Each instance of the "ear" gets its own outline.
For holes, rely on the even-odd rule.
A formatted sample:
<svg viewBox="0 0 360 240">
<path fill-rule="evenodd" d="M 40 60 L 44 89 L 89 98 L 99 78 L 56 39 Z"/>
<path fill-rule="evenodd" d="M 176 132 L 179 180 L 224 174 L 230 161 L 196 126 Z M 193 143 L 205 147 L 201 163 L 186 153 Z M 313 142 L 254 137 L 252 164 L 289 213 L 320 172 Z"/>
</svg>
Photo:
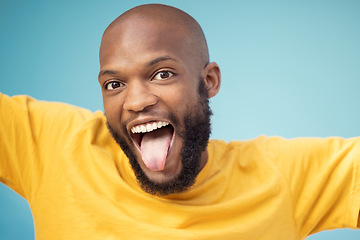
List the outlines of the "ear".
<svg viewBox="0 0 360 240">
<path fill-rule="evenodd" d="M 219 66 L 214 62 L 210 62 L 212 63 L 207 64 L 203 72 L 203 79 L 208 92 L 208 98 L 212 98 L 213 97 L 219 92 L 221 83 L 221 75 Z"/>
</svg>

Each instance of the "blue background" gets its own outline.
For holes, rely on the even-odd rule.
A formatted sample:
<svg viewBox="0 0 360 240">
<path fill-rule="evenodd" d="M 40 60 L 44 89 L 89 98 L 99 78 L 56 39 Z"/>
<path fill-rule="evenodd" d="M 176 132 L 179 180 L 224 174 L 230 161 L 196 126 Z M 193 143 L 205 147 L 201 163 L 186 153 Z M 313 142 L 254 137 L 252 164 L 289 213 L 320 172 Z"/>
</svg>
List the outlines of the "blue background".
<svg viewBox="0 0 360 240">
<path fill-rule="evenodd" d="M 214 112 L 212 137 L 229 140 L 238 139 L 250 139 L 260 135 L 278 135 L 288 138 L 303 136 L 340 136 L 345 137 L 360 136 L 359 90 L 360 86 L 360 1 L 323 0 L 313 1 L 249 1 L 158 1 L 178 7 L 193 15 L 202 25 L 207 37 L 212 61 L 216 61 L 222 69 L 222 90 L 211 102 Z M 150 2 L 144 1 L 103 0 L 99 1 L 71 0 L 49 1 L 0 0 L 0 91 L 9 95 L 26 94 L 42 100 L 66 102 L 93 110 L 103 109 L 100 90 L 97 82 L 98 66 L 98 49 L 103 31 L 110 22 L 124 11 L 136 5 Z M 32 218 L 27 202 L 11 190 L 0 184 L 0 239 L 33 239 L 34 232 Z M 307 239 L 360 239 L 360 231 L 346 230 L 336 230 L 313 235 Z"/>
</svg>

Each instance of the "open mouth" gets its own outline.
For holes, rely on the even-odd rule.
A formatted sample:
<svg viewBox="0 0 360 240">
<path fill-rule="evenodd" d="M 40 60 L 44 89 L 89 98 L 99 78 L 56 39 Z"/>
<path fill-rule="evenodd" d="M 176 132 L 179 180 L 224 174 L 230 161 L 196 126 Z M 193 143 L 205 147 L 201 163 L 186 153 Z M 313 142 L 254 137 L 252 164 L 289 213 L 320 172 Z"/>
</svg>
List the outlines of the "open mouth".
<svg viewBox="0 0 360 240">
<path fill-rule="evenodd" d="M 137 125 L 131 128 L 131 136 L 133 141 L 140 151 L 144 165 L 152 171 L 160 171 L 164 169 L 166 161 L 167 156 L 172 143 L 174 132 L 174 127 L 170 123 L 162 121 L 155 121 Z"/>
</svg>

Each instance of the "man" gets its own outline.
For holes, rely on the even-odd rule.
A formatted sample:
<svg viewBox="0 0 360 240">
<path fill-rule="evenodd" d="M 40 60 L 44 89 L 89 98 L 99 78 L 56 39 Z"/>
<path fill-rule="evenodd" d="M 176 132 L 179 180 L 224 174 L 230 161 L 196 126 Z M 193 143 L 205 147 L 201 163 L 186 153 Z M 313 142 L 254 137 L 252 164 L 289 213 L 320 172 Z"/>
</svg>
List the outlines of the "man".
<svg viewBox="0 0 360 240">
<path fill-rule="evenodd" d="M 0 179 L 28 200 L 33 212 L 37 239 L 273 239 L 303 239 L 309 234 L 321 230 L 342 227 L 358 227 L 360 199 L 360 184 L 359 139 L 302 139 L 288 140 L 262 137 L 248 142 L 238 142 L 208 141 L 210 130 L 208 99 L 216 95 L 220 86 L 220 70 L 216 63 L 210 63 L 205 39 L 199 24 L 186 13 L 172 7 L 161 5 L 143 5 L 130 10 L 111 23 L 104 33 L 100 49 L 100 65 L 99 82 L 102 90 L 106 117 L 100 112 L 93 114 L 85 110 L 61 104 L 39 102 L 27 97 L 8 97 L 2 94 L 0 99 L 1 119 L 0 148 L 2 155 L 0 170 Z"/>
</svg>

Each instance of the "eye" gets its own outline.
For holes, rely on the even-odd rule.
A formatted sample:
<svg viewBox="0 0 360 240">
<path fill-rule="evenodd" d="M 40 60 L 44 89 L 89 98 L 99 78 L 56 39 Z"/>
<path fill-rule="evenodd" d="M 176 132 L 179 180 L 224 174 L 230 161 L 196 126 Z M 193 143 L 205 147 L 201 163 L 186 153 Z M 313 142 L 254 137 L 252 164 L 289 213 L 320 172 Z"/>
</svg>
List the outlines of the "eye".
<svg viewBox="0 0 360 240">
<path fill-rule="evenodd" d="M 153 78 L 153 80 L 164 80 L 169 78 L 173 76 L 175 74 L 169 71 L 163 70 L 165 71 L 161 71 L 156 74 Z"/>
<path fill-rule="evenodd" d="M 106 85 L 104 85 L 106 90 L 114 90 L 116 89 L 124 86 L 124 84 L 118 81 L 108 81 L 108 82 L 104 84 Z"/>
</svg>

